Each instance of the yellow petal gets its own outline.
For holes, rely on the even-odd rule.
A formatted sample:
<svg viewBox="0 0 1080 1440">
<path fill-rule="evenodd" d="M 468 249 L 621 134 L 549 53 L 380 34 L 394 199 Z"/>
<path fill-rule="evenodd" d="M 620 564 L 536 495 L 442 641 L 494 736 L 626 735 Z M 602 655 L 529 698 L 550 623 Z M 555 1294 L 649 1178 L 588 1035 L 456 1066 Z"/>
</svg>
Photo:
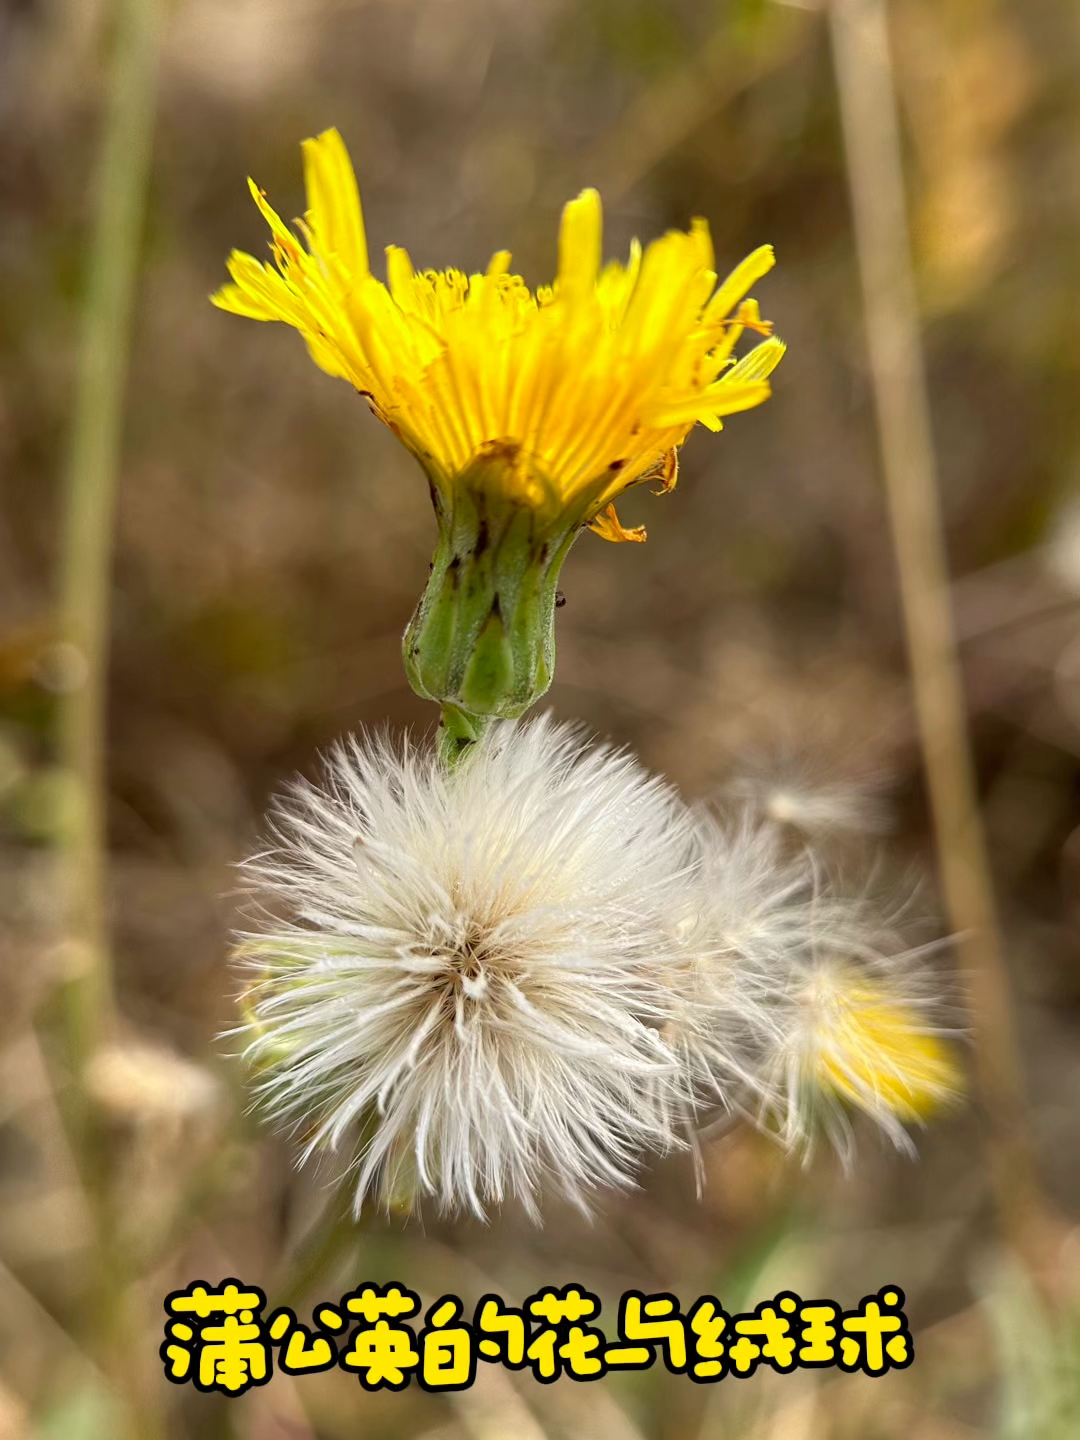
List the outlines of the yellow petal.
<svg viewBox="0 0 1080 1440">
<path fill-rule="evenodd" d="M 397 304 L 404 310 L 416 310 L 416 298 L 415 275 L 410 257 L 404 248 L 392 245 L 386 247 L 387 271 L 387 281 L 390 292 Z"/>
<path fill-rule="evenodd" d="M 860 1109 L 871 1103 L 884 1105 L 901 1120 L 909 1123 L 925 1119 L 961 1093 L 963 1077 L 949 1048 L 936 1036 L 918 1031 L 913 1017 L 905 1014 L 898 1006 L 877 1005 L 875 1012 L 865 1012 L 858 1017 L 859 1035 L 846 1054 L 822 1057 L 819 1062 L 818 1082 Z"/>
<path fill-rule="evenodd" d="M 209 298 L 217 307 L 249 318 L 297 323 L 297 303 L 286 283 L 277 271 L 241 251 L 233 251 L 226 264 L 234 283 L 222 287 Z"/>
<path fill-rule="evenodd" d="M 743 299 L 755 283 L 772 269 L 775 263 L 775 255 L 772 245 L 763 245 L 753 252 L 736 267 L 717 289 L 706 310 L 706 320 L 715 320 L 727 315 L 738 302 Z"/>
<path fill-rule="evenodd" d="M 264 321 L 277 320 L 282 318 L 259 301 L 251 297 L 247 291 L 236 284 L 226 284 L 209 296 L 211 303 L 221 310 L 244 317 Z"/>
<path fill-rule="evenodd" d="M 587 189 L 564 207 L 559 238 L 558 263 L 558 286 L 561 293 L 574 300 L 583 298 L 591 293 L 599 274 L 602 256 L 602 208 L 599 193 L 594 189 Z"/>
<path fill-rule="evenodd" d="M 708 424 L 709 420 L 755 408 L 771 396 L 771 386 L 764 380 L 730 384 L 726 376 L 701 392 L 681 398 L 662 401 L 656 409 L 648 412 L 648 423 L 663 428 L 696 421 Z"/>
<path fill-rule="evenodd" d="M 330 129 L 302 143 L 303 164 L 308 204 L 307 219 L 319 250 L 337 257 L 348 272 L 358 277 L 368 272 L 369 260 L 359 192 L 353 168 L 342 138 L 336 129 Z"/>
<path fill-rule="evenodd" d="M 299 248 L 294 236 L 268 201 L 265 193 L 250 176 L 247 183 L 252 197 L 271 230 L 275 243 L 285 255 L 292 259 L 298 256 Z"/>
<path fill-rule="evenodd" d="M 771 337 L 758 345 L 726 372 L 721 383 L 725 384 L 735 384 L 763 380 L 771 374 L 785 354 L 787 346 L 779 338 Z"/>
<path fill-rule="evenodd" d="M 698 264 L 702 270 L 711 271 L 713 267 L 715 258 L 710 229 L 707 220 L 701 217 L 696 217 L 691 221 L 690 236 L 698 251 Z"/>
</svg>

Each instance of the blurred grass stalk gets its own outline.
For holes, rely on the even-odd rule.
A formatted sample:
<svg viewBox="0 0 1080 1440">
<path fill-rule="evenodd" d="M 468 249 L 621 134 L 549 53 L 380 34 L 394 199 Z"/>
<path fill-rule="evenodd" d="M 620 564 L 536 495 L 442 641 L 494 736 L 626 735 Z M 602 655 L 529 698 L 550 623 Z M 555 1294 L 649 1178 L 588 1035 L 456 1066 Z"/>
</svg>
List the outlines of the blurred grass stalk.
<svg viewBox="0 0 1080 1440">
<path fill-rule="evenodd" d="M 1002 950 L 966 726 L 965 706 L 951 611 L 949 580 L 907 217 L 895 82 L 890 53 L 886 0 L 829 0 L 829 14 L 884 476 L 897 559 L 912 678 L 946 906 L 958 939 L 974 1037 L 976 1081 L 988 1124 L 989 1158 L 1004 1231 L 1028 1253 L 1043 1237 L 1044 1208 L 1027 1130 L 1021 1069 L 1012 1016 L 1009 980 Z"/>
<path fill-rule="evenodd" d="M 114 1179 L 109 1170 L 109 1148 L 87 1102 L 82 1083 L 88 1060 L 116 1028 L 107 896 L 106 769 L 106 702 L 116 497 L 131 342 L 132 314 L 148 189 L 164 0 L 117 0 L 111 10 L 113 51 L 106 83 L 105 106 L 75 392 L 60 554 L 60 627 L 70 654 L 71 683 L 60 705 L 60 759 L 73 787 L 73 804 L 59 835 L 68 969 L 64 979 L 63 1041 L 65 1066 L 74 1084 L 65 1088 L 65 1113 L 96 1221 L 96 1238 L 82 1339 L 101 1355 L 118 1409 L 111 1433 L 146 1440 L 162 1428 L 152 1406 L 131 1378 L 142 1371 L 127 1263 L 116 1237 Z"/>
<path fill-rule="evenodd" d="M 71 649 L 72 683 L 63 698 L 60 722 L 61 761 L 73 784 L 74 800 L 61 836 L 67 948 L 70 962 L 66 1017 L 68 1062 L 76 1075 L 113 1023 L 113 986 L 107 915 L 106 767 L 105 724 L 113 537 L 132 315 L 152 147 L 158 61 L 164 0 L 119 0 L 114 8 L 114 53 L 108 83 L 69 452 L 60 557 L 61 634 Z"/>
</svg>

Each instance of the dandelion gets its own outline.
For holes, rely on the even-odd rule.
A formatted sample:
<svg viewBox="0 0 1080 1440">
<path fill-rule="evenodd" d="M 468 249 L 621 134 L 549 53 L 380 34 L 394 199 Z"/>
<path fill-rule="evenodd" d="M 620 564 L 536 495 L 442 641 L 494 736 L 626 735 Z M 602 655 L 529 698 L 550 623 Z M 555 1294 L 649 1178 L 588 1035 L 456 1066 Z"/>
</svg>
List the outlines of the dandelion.
<svg viewBox="0 0 1080 1440">
<path fill-rule="evenodd" d="M 546 720 L 515 724 L 553 678 L 555 585 L 570 545 L 583 527 L 615 542 L 646 538 L 621 524 L 613 503 L 631 486 L 650 479 L 673 489 L 679 448 L 698 422 L 710 429 L 769 398 L 769 376 L 785 352 L 749 292 L 774 264 L 771 247 L 759 247 L 719 284 L 705 221 L 631 249 L 627 263 L 603 263 L 601 198 L 587 189 L 563 209 L 555 282 L 531 292 L 500 251 L 483 274 L 415 270 L 403 248 L 388 247 L 385 284 L 371 273 L 356 178 L 341 138 L 333 129 L 303 144 L 308 209 L 293 233 L 251 184 L 272 235 L 272 265 L 234 250 L 215 304 L 238 315 L 292 324 L 321 368 L 350 382 L 421 464 L 430 484 L 439 532 L 430 578 L 403 638 L 405 669 L 414 690 L 442 706 L 443 730 L 436 750 L 358 738 L 335 747 L 320 783 L 298 782 L 277 809 L 271 848 L 247 863 L 262 902 L 260 925 L 239 946 L 249 976 L 242 1029 L 259 1099 L 270 1117 L 302 1138 L 304 1159 L 325 1151 L 346 1155 L 358 1214 L 370 1196 L 393 1208 L 432 1198 L 443 1210 L 485 1211 L 513 1195 L 535 1216 L 542 1192 L 555 1189 L 585 1210 L 596 1187 L 631 1184 L 643 1152 L 672 1149 L 708 1109 L 748 1115 L 790 1145 L 807 1148 L 820 1127 L 847 1153 L 852 1108 L 866 1111 L 898 1142 L 960 1087 L 920 956 L 894 954 L 868 922 L 866 902 L 836 894 L 799 832 L 865 827 L 871 813 L 857 793 L 790 783 L 744 791 L 755 802 L 725 821 L 693 813 L 629 757 Z M 738 360 L 735 349 L 748 331 L 764 337 Z"/>
<path fill-rule="evenodd" d="M 677 1065 L 659 1033 L 669 1007 L 666 968 L 675 954 L 662 919 L 685 883 L 687 821 L 673 793 L 622 752 L 585 745 L 576 730 L 541 720 L 493 728 L 463 766 L 450 770 L 429 750 L 358 738 L 335 747 L 322 784 L 298 783 L 277 812 L 274 848 L 249 862 L 251 878 L 284 918 L 269 919 L 241 947 L 252 979 L 246 999 L 246 1056 L 257 1072 L 257 1093 L 271 1118 L 305 1136 L 305 1158 L 323 1149 L 349 1152 L 358 1214 L 369 1193 L 396 1207 L 429 1195 L 446 1211 L 467 1207 L 478 1215 L 513 1194 L 534 1214 L 542 1187 L 550 1186 L 584 1208 L 596 1186 L 630 1184 L 641 1150 L 674 1144 L 665 1118 L 678 1082 Z"/>
<path fill-rule="evenodd" d="M 643 540 L 645 531 L 622 526 L 612 503 L 630 486 L 654 477 L 665 491 L 676 484 L 676 452 L 697 422 L 719 431 L 725 417 L 761 404 L 770 395 L 769 376 L 785 351 L 747 292 L 774 264 L 770 246 L 758 248 L 719 284 L 706 221 L 632 249 L 627 263 L 602 264 L 602 211 L 598 192 L 586 189 L 563 209 L 555 283 L 532 292 L 510 269 L 510 253 L 498 251 L 483 274 L 415 270 L 405 250 L 388 246 L 386 284 L 371 273 L 356 178 L 340 135 L 332 129 L 303 145 L 308 208 L 295 237 L 252 182 L 252 193 L 272 232 L 273 266 L 235 250 L 227 262 L 232 281 L 211 298 L 221 308 L 256 319 L 284 321 L 299 330 L 320 367 L 351 382 L 420 462 L 430 482 L 440 532 L 430 581 L 405 636 L 405 666 L 415 690 L 439 703 L 464 738 L 475 738 L 488 716 L 519 716 L 551 684 L 556 581 L 568 548 L 583 525 L 612 541 Z M 736 362 L 735 346 L 748 329 L 767 337 Z"/>
<path fill-rule="evenodd" d="M 941 1001 L 923 952 L 903 950 L 874 918 L 865 897 L 840 894 L 814 851 L 791 842 L 784 826 L 746 812 L 724 823 L 706 814 L 698 820 L 698 893 L 682 925 L 689 965 L 683 976 L 681 1013 L 673 1035 L 700 1103 L 748 1114 L 790 1147 L 809 1151 L 822 1130 L 847 1160 L 853 1147 L 849 1109 L 865 1111 L 902 1149 L 912 1146 L 904 1126 L 922 1121 L 960 1095 L 961 1077 L 940 1017 Z"/>
</svg>

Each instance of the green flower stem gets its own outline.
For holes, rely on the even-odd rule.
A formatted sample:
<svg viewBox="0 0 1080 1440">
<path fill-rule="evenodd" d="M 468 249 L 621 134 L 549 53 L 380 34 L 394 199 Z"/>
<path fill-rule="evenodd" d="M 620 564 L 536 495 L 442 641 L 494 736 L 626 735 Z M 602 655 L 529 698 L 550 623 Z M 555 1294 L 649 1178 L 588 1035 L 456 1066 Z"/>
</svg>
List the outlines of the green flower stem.
<svg viewBox="0 0 1080 1440">
<path fill-rule="evenodd" d="M 275 1296 L 275 1303 L 295 1308 L 310 1297 L 317 1287 L 341 1262 L 347 1253 L 358 1245 L 364 1230 L 364 1221 L 353 1215 L 350 1200 L 343 1195 L 329 1199 L 324 1211 L 301 1242 L 282 1275 Z"/>
<path fill-rule="evenodd" d="M 63 699 L 60 718 L 60 757 L 76 788 L 72 819 L 61 836 L 67 927 L 74 962 L 67 995 L 67 1061 L 76 1074 L 112 1026 L 114 1001 L 106 909 L 105 766 L 105 699 L 114 521 L 133 310 L 150 167 L 159 51 L 164 17 L 164 0 L 119 0 L 115 6 L 116 34 L 97 178 L 96 209 L 83 310 L 83 326 L 66 481 L 60 552 L 60 614 L 62 633 L 78 657 L 82 674 Z"/>
<path fill-rule="evenodd" d="M 445 704 L 442 708 L 442 716 L 438 737 L 438 749 L 441 760 L 448 769 L 453 769 L 463 761 L 491 724 L 490 718 L 469 715 L 452 704 Z"/>
<path fill-rule="evenodd" d="M 67 1075 L 80 1082 L 88 1060 L 115 1028 L 115 1003 L 107 908 L 106 765 L 106 688 L 116 489 L 119 472 L 133 311 L 150 170 L 159 53 L 165 17 L 164 0 L 118 0 L 109 8 L 116 26 L 96 182 L 94 227 L 90 246 L 60 545 L 60 620 L 62 634 L 76 661 L 77 681 L 63 697 L 60 716 L 59 757 L 75 788 L 73 812 L 58 839 L 70 970 L 63 987 L 62 1058 Z M 60 1088 L 72 1145 L 86 1187 L 97 1232 L 85 1280 L 80 1340 L 98 1357 L 119 1410 L 109 1433 L 119 1440 L 150 1440 L 164 1433 L 159 1388 L 148 1384 L 133 1357 L 143 1321 L 132 1258 L 122 1241 L 119 1222 L 122 1205 L 107 1135 L 80 1083 Z"/>
</svg>

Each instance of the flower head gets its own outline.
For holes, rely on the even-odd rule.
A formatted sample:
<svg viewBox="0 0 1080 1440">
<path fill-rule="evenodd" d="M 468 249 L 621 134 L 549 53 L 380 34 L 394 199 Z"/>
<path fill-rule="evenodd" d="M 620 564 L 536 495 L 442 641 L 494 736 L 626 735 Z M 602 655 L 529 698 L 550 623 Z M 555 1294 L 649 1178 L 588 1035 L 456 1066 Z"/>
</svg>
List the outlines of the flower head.
<svg viewBox="0 0 1080 1440">
<path fill-rule="evenodd" d="M 666 490 L 676 483 L 676 450 L 697 422 L 719 431 L 724 416 L 759 405 L 770 393 L 768 377 L 784 353 L 782 342 L 769 337 L 736 362 L 733 351 L 746 330 L 771 335 L 748 291 L 774 263 L 771 247 L 760 247 L 718 286 L 707 223 L 696 219 L 688 232 L 672 231 L 643 249 L 635 241 L 627 264 L 602 264 L 602 214 L 598 192 L 587 189 L 563 210 L 556 280 L 533 293 L 511 270 L 509 252 L 496 253 L 484 274 L 415 270 L 403 248 L 388 247 L 386 284 L 371 273 L 356 178 L 340 135 L 333 129 L 303 143 L 308 209 L 293 235 L 253 182 L 252 193 L 271 230 L 274 266 L 234 250 L 228 263 L 232 281 L 211 298 L 219 307 L 251 318 L 284 321 L 300 331 L 321 368 L 350 381 L 420 462 L 430 481 L 440 533 L 430 578 L 404 638 L 404 662 L 413 689 L 442 706 L 451 755 L 473 743 L 493 718 L 517 718 L 549 688 L 554 664 L 554 616 L 560 567 L 576 535 L 586 524 L 609 540 L 643 540 L 644 528 L 624 529 L 611 502 L 630 485 L 654 476 Z"/>
<path fill-rule="evenodd" d="M 428 750 L 396 749 L 387 741 L 353 740 L 334 749 L 322 785 L 299 783 L 279 811 L 273 849 L 249 862 L 252 878 L 284 918 L 269 919 L 241 947 L 252 980 L 246 998 L 246 1057 L 258 1070 L 257 1092 L 270 1115 L 306 1137 L 306 1152 L 347 1147 L 354 1166 L 357 1210 L 372 1191 L 389 1205 L 431 1194 L 444 1209 L 470 1208 L 478 1214 L 513 1193 L 531 1210 L 545 1181 L 582 1205 L 593 1186 L 628 1184 L 642 1147 L 667 1148 L 666 1100 L 677 1081 L 677 1066 L 658 1034 L 668 1006 L 665 967 L 673 952 L 660 917 L 684 881 L 686 818 L 669 790 L 620 752 L 586 746 L 574 731 L 543 719 L 528 725 L 495 727 L 459 768 L 449 772 Z"/>
<path fill-rule="evenodd" d="M 437 489 L 445 494 L 485 456 L 497 459 L 484 478 L 558 527 L 568 515 L 612 540 L 645 538 L 620 526 L 610 502 L 629 485 L 655 474 L 666 489 L 675 483 L 675 451 L 697 422 L 719 431 L 724 417 L 760 404 L 770 393 L 768 379 L 785 347 L 769 338 L 734 363 L 733 350 L 745 330 L 770 333 L 748 291 L 774 264 L 770 246 L 757 249 L 718 286 L 707 223 L 696 219 L 688 232 L 672 231 L 642 249 L 635 241 L 627 263 L 602 264 L 602 217 L 599 193 L 587 189 L 563 210 L 555 282 L 533 293 L 510 269 L 511 255 L 500 250 L 483 273 L 415 271 L 404 248 L 388 246 L 386 284 L 371 273 L 356 179 L 341 136 L 330 130 L 302 144 L 308 206 L 295 237 L 251 181 L 252 195 L 270 227 L 276 268 L 235 250 L 227 263 L 233 281 L 211 298 L 223 309 L 260 320 L 281 320 L 300 330 L 315 361 L 330 374 L 348 379 L 419 460 Z"/>
</svg>

